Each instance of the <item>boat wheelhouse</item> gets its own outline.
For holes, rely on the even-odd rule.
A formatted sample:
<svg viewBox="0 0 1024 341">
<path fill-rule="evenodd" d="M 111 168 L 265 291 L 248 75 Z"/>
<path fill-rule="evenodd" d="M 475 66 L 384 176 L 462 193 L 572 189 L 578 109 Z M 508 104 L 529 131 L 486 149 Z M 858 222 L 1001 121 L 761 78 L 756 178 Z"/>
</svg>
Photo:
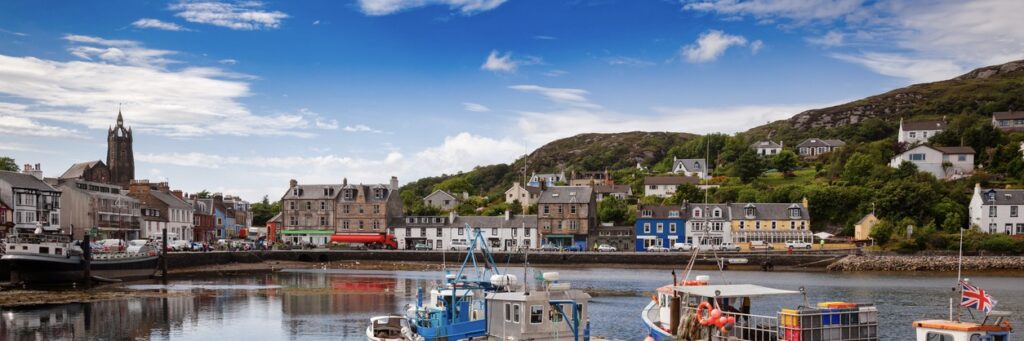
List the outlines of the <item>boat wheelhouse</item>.
<svg viewBox="0 0 1024 341">
<path fill-rule="evenodd" d="M 929 320 L 915 321 L 913 325 L 916 331 L 916 341 L 1009 341 L 1009 335 L 1013 330 L 1007 318 L 1012 315 L 1008 312 L 1002 312 L 992 311 L 981 323 L 969 322 L 959 322 L 947 320 Z"/>
<path fill-rule="evenodd" d="M 486 298 L 487 324 L 487 340 L 575 340 L 590 340 L 588 305 L 591 296 L 583 291 L 571 289 L 570 283 L 558 282 L 558 273 L 548 272 L 540 277 L 545 281 L 543 290 L 535 291 L 522 290 L 513 292 L 498 292 L 488 293 Z"/>
</svg>

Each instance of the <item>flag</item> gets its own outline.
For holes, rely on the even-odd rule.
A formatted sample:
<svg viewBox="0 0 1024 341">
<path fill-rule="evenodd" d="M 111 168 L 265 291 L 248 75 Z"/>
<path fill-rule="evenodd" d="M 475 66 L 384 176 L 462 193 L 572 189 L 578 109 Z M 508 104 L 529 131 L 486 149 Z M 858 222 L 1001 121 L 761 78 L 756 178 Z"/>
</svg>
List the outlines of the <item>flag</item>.
<svg viewBox="0 0 1024 341">
<path fill-rule="evenodd" d="M 964 307 L 973 308 L 988 314 L 998 302 L 982 289 L 974 286 L 965 281 L 961 281 L 962 291 L 962 297 L 961 306 Z"/>
</svg>

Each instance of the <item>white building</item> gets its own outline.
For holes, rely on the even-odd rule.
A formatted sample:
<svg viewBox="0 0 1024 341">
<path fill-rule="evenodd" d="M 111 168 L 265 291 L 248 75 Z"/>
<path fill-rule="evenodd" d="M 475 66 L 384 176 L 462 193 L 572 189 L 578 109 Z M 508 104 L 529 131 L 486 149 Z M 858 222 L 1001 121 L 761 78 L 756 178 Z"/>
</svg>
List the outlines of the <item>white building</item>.
<svg viewBox="0 0 1024 341">
<path fill-rule="evenodd" d="M 676 191 L 679 185 L 688 184 L 695 185 L 699 185 L 700 179 L 696 177 L 686 176 L 647 176 L 644 181 L 644 196 L 667 197 L 672 196 Z"/>
<path fill-rule="evenodd" d="M 710 170 L 705 159 L 676 159 L 674 156 L 673 161 L 673 173 L 680 174 L 686 176 L 692 176 L 704 179 L 706 178 Z"/>
<path fill-rule="evenodd" d="M 696 204 L 690 206 L 689 212 L 689 216 L 685 223 L 685 232 L 686 242 L 692 245 L 716 245 L 733 242 L 731 227 L 731 210 L 729 204 Z"/>
<path fill-rule="evenodd" d="M 927 143 L 930 138 L 940 133 L 945 129 L 946 125 L 945 119 L 941 120 L 906 122 L 905 123 L 901 117 L 898 135 L 898 142 L 910 144 L 921 143 Z"/>
<path fill-rule="evenodd" d="M 1024 190 L 992 189 L 982 189 L 980 184 L 976 184 L 969 208 L 970 219 L 971 225 L 976 226 L 983 232 L 990 233 L 1000 233 L 1012 235 L 1019 235 L 1024 234 Z"/>
<path fill-rule="evenodd" d="M 42 172 L 38 164 L 34 167 L 26 163 L 24 173 L 0 171 L 0 200 L 9 205 L 13 213 L 14 228 L 19 229 L 23 232 L 31 232 L 40 226 L 48 230 L 60 229 L 60 192 L 44 182 L 42 178 Z"/>
<path fill-rule="evenodd" d="M 522 206 L 523 212 L 527 212 L 529 206 L 537 204 L 541 191 L 539 187 L 523 187 L 518 183 L 514 183 L 512 187 L 505 192 L 505 204 L 512 205 L 517 199 Z"/>
<path fill-rule="evenodd" d="M 974 169 L 974 150 L 970 147 L 932 147 L 925 145 L 920 145 L 909 150 L 893 158 L 890 163 L 890 167 L 897 168 L 904 162 L 910 162 L 916 165 L 919 171 L 927 172 L 932 174 L 939 179 L 956 179 L 964 177 L 972 173 Z"/>
<path fill-rule="evenodd" d="M 770 156 L 779 154 L 782 150 L 783 146 L 779 143 L 773 142 L 775 141 L 758 141 L 749 146 L 756 151 L 758 155 L 763 156 Z"/>
<path fill-rule="evenodd" d="M 479 229 L 493 251 L 515 251 L 521 246 L 535 249 L 538 245 L 539 237 L 537 219 L 537 215 L 513 215 L 507 212 L 501 216 L 461 216 L 451 213 L 447 216 L 426 216 L 406 217 L 404 226 L 395 229 L 395 235 L 399 245 L 399 249 L 413 249 L 418 244 L 424 245 L 434 250 L 462 250 L 467 246 L 472 234 L 467 235 L 466 228 L 467 223 L 472 230 Z"/>
</svg>

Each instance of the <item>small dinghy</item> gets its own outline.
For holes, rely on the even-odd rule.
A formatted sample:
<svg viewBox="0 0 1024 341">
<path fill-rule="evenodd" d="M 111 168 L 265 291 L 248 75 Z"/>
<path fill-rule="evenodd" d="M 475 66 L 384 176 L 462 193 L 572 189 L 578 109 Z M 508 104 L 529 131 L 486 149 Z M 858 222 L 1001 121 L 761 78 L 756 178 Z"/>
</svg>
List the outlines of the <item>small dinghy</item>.
<svg viewBox="0 0 1024 341">
<path fill-rule="evenodd" d="M 366 332 L 368 341 L 411 341 L 422 340 L 422 338 L 418 337 L 412 332 L 409 321 L 406 317 L 398 315 L 389 315 L 385 316 L 372 317 Z"/>
</svg>

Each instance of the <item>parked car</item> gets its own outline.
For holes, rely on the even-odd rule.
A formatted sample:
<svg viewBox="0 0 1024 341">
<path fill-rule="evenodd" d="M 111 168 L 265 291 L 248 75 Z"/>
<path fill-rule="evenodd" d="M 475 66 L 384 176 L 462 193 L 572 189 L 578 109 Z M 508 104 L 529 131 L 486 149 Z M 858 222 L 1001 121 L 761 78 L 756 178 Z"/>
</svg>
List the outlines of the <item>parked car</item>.
<svg viewBox="0 0 1024 341">
<path fill-rule="evenodd" d="M 428 250 L 426 251 L 432 250 L 432 246 L 430 244 L 422 243 L 416 243 L 414 247 L 415 250 Z"/>
<path fill-rule="evenodd" d="M 694 246 L 690 243 L 675 243 L 671 246 L 670 251 L 692 251 Z"/>
<path fill-rule="evenodd" d="M 450 248 L 451 251 L 467 251 L 469 248 L 470 247 L 466 244 L 453 244 Z"/>
<path fill-rule="evenodd" d="M 146 245 L 149 241 L 150 240 L 142 239 L 136 239 L 138 240 L 133 240 L 129 241 L 126 250 L 127 253 L 136 253 L 140 252 L 141 248 Z"/>
<path fill-rule="evenodd" d="M 796 240 L 792 240 L 790 241 L 786 241 L 785 245 L 786 245 L 787 249 L 806 249 L 810 250 L 812 247 L 812 243 L 808 242 L 800 241 Z"/>
<path fill-rule="evenodd" d="M 545 244 L 540 246 L 539 250 L 542 251 L 561 251 L 561 249 L 559 246 L 552 244 Z"/>
<path fill-rule="evenodd" d="M 576 252 L 585 250 L 583 246 L 579 244 L 575 244 L 566 247 L 562 250 L 567 251 Z"/>
<path fill-rule="evenodd" d="M 740 247 L 732 243 L 723 243 L 716 246 L 716 250 L 719 251 L 725 251 L 736 252 L 740 251 Z"/>
<path fill-rule="evenodd" d="M 613 252 L 617 251 L 617 248 L 614 247 L 607 244 L 602 244 L 598 246 L 597 251 L 600 252 Z"/>
<path fill-rule="evenodd" d="M 750 242 L 749 243 L 749 249 L 752 250 L 773 250 L 774 248 L 772 244 L 767 243 L 763 241 L 752 241 Z"/>
<path fill-rule="evenodd" d="M 656 245 L 654 245 L 646 247 L 646 251 L 649 252 L 665 252 L 669 251 L 669 249 L 665 247 Z"/>
<path fill-rule="evenodd" d="M 185 240 L 175 240 L 168 243 L 168 249 L 175 251 L 187 251 L 191 250 L 192 246 L 190 242 Z"/>
</svg>

